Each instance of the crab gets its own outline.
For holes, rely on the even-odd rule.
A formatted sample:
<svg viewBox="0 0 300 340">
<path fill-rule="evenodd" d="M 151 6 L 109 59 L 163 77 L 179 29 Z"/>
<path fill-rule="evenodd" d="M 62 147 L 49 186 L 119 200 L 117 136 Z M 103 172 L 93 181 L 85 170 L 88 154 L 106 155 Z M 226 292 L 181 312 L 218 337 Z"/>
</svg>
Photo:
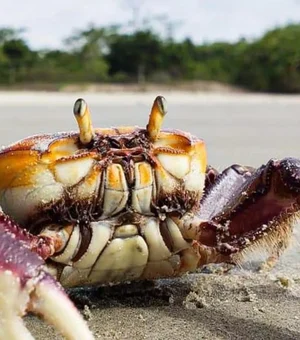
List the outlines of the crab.
<svg viewBox="0 0 300 340">
<path fill-rule="evenodd" d="M 207 164 L 206 148 L 204 141 L 183 131 L 161 129 L 164 116 L 167 112 L 165 99 L 159 95 L 154 101 L 146 128 L 126 127 L 93 129 L 90 112 L 86 102 L 82 99 L 76 100 L 73 111 L 79 127 L 79 132 L 61 133 L 32 136 L 2 149 L 0 153 L 0 203 L 2 210 L 0 217 L 0 339 L 33 339 L 21 319 L 28 311 L 41 315 L 68 339 L 94 339 L 85 322 L 63 289 L 68 287 L 115 284 L 137 280 L 150 280 L 175 277 L 201 269 L 204 265 L 222 263 L 239 264 L 248 251 L 260 245 L 270 252 L 270 263 L 275 262 L 288 244 L 299 208 L 300 196 L 300 160 L 294 158 L 274 159 L 257 169 L 248 166 L 232 165 L 220 173 Z"/>
</svg>

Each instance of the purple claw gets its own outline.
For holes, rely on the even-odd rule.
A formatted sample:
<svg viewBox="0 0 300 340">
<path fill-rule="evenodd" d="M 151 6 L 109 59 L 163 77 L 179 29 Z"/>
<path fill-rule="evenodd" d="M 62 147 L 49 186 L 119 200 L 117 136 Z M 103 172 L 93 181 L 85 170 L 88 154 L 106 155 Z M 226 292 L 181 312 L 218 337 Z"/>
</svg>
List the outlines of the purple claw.
<svg viewBox="0 0 300 340">
<path fill-rule="evenodd" d="M 85 322 L 80 315 L 61 287 L 50 274 L 46 273 L 46 268 L 42 259 L 27 248 L 28 244 L 25 239 L 21 237 L 21 241 L 17 239 L 16 235 L 7 232 L 2 219 L 0 226 L 0 339 L 20 340 L 34 339 L 24 325 L 21 318 L 28 310 L 41 315 L 68 339 L 94 339 Z M 13 222 L 5 218 L 5 221 L 10 223 L 10 228 Z"/>
<path fill-rule="evenodd" d="M 272 160 L 255 171 L 249 167 L 232 166 L 217 177 L 214 184 L 208 189 L 202 201 L 199 218 L 207 222 L 203 224 L 200 240 L 203 244 L 217 248 L 219 252 L 225 255 L 235 254 L 255 243 L 264 242 L 264 247 L 275 253 L 285 247 L 291 234 L 293 221 L 300 209 L 300 160 L 293 158 L 286 158 L 282 160 Z"/>
</svg>

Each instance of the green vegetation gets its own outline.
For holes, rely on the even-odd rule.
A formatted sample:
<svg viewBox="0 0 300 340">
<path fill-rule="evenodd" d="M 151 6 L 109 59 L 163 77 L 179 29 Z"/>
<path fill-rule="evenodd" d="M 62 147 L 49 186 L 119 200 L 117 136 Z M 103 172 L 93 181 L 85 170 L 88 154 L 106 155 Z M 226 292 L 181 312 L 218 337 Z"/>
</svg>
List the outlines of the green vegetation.
<svg viewBox="0 0 300 340">
<path fill-rule="evenodd" d="M 300 92 L 300 24 L 293 24 L 267 32 L 264 36 L 254 41 L 241 40 L 235 43 L 220 42 L 202 45 L 196 45 L 189 39 L 179 42 L 169 37 L 163 38 L 149 28 L 138 29 L 131 33 L 125 33 L 119 26 L 109 27 L 92 27 L 76 32 L 64 41 L 64 49 L 32 51 L 23 36 L 23 31 L 6 28 L 0 29 L 0 84 L 7 85 L 43 83 L 61 84 L 74 83 L 138 83 L 142 84 L 147 82 L 162 83 L 168 83 L 193 80 L 210 80 L 239 86 L 254 91 L 296 93 Z"/>
</svg>

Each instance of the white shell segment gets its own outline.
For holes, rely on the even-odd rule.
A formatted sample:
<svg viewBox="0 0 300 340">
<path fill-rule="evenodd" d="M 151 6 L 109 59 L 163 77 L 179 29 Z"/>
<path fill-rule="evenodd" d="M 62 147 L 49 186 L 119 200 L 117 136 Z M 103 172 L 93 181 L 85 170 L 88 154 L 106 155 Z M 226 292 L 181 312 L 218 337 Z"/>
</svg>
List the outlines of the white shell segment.
<svg viewBox="0 0 300 340">
<path fill-rule="evenodd" d="M 99 190 L 99 188 L 101 184 L 101 171 L 100 167 L 95 166 L 91 171 L 85 178 L 84 180 L 83 180 L 71 189 L 71 193 L 72 197 L 78 197 L 78 199 L 87 199 L 91 201 L 94 201 Z"/>
<path fill-rule="evenodd" d="M 190 169 L 190 156 L 183 154 L 167 154 L 161 153 L 156 156 L 165 170 L 167 171 L 173 176 L 179 179 L 181 179 L 189 173 Z"/>
<path fill-rule="evenodd" d="M 56 182 L 51 171 L 45 170 L 36 173 L 34 177 L 34 185 L 12 187 L 10 188 L 0 190 L 0 204 L 4 212 L 12 217 L 19 223 L 25 222 L 28 216 L 35 212 L 37 208 L 40 204 L 46 204 L 50 202 L 59 200 L 63 196 L 64 189 L 61 183 Z"/>
<path fill-rule="evenodd" d="M 178 179 L 173 176 L 160 165 L 160 166 L 155 169 L 156 187 L 157 191 L 157 195 L 159 195 L 162 193 L 164 194 L 173 193 L 175 189 L 179 187 Z"/>
<path fill-rule="evenodd" d="M 143 274 L 142 278 L 147 279 L 156 279 L 166 277 L 170 277 L 175 276 L 179 269 L 181 264 L 180 257 L 179 255 L 174 255 L 169 258 L 170 259 L 160 261 L 148 262 Z"/>
<path fill-rule="evenodd" d="M 108 217 L 116 214 L 125 208 L 127 203 L 129 194 L 128 187 L 125 176 L 124 171 L 120 164 L 112 164 L 107 167 L 105 179 L 104 193 L 103 212 L 102 217 Z"/>
<path fill-rule="evenodd" d="M 56 180 L 60 182 L 66 186 L 71 186 L 77 183 L 87 175 L 90 171 L 92 167 L 94 162 L 93 158 L 89 157 L 83 158 L 76 158 L 72 160 L 62 161 L 57 162 L 55 166 L 54 172 Z"/>
<path fill-rule="evenodd" d="M 100 222 L 91 222 L 90 226 L 92 233 L 91 241 L 86 251 L 78 261 L 73 264 L 74 267 L 83 269 L 92 267 L 103 250 L 109 241 L 111 237 L 112 233 L 111 224 L 107 222 L 103 222 L 99 221 Z"/>
<path fill-rule="evenodd" d="M 80 234 L 80 230 L 78 225 L 76 225 L 73 229 L 73 231 L 70 237 L 69 241 L 66 246 L 62 253 L 56 256 L 52 256 L 51 258 L 53 261 L 65 264 L 70 264 L 72 260 L 72 259 L 76 254 L 79 248 L 81 236 Z"/>
<path fill-rule="evenodd" d="M 186 189 L 192 191 L 200 192 L 202 193 L 204 188 L 205 182 L 205 173 L 202 172 L 203 166 L 203 164 L 201 164 L 201 160 L 197 159 L 197 157 L 193 157 L 193 158 L 190 165 L 191 166 L 190 171 L 184 178 L 184 185 Z"/>
<path fill-rule="evenodd" d="M 203 165 L 201 159 L 199 159 L 197 154 L 190 156 L 186 155 L 170 154 L 162 154 L 164 153 L 156 155 L 160 163 L 156 168 L 155 172 L 157 187 L 158 192 L 165 193 L 165 194 L 173 192 L 176 190 L 187 191 L 198 194 L 200 198 L 204 190 L 205 179 L 205 173 L 203 173 Z"/>
<path fill-rule="evenodd" d="M 156 218 L 148 218 L 145 224 L 141 226 L 141 232 L 145 239 L 147 243 L 149 250 L 149 261 L 158 261 L 166 259 L 170 257 L 171 253 L 166 245 L 160 232 L 159 225 L 159 220 Z"/>
<path fill-rule="evenodd" d="M 91 270 L 91 268 L 85 269 L 74 268 L 73 266 L 66 266 L 59 277 L 59 282 L 65 287 L 77 287 L 75 286 L 81 285 L 88 284 L 88 276 Z"/>
<path fill-rule="evenodd" d="M 190 244 L 186 241 L 184 239 L 180 230 L 173 220 L 169 218 L 167 218 L 166 221 L 166 225 L 168 229 L 170 235 L 172 239 L 173 246 L 173 250 L 174 252 L 178 252 L 184 249 L 186 249 L 190 247 Z"/>
<path fill-rule="evenodd" d="M 114 235 L 114 238 L 124 238 L 133 236 L 138 235 L 138 229 L 136 225 L 130 224 L 126 224 L 116 228 Z"/>
<path fill-rule="evenodd" d="M 107 217 L 115 215 L 126 207 L 127 200 L 129 195 L 128 190 L 127 192 L 123 192 L 115 190 L 112 190 L 106 189 L 105 192 L 103 208 L 103 212 L 102 217 Z"/>
<path fill-rule="evenodd" d="M 147 244 L 141 236 L 136 236 L 123 239 L 119 238 L 113 239 L 109 245 L 107 246 L 94 266 L 88 279 L 89 283 L 115 282 L 138 279 L 142 274 L 145 267 L 148 261 L 148 256 L 149 254 Z"/>
<path fill-rule="evenodd" d="M 150 164 L 146 162 L 137 162 L 134 167 L 135 181 L 135 185 L 132 191 L 132 208 L 137 212 L 141 214 L 149 214 L 151 211 L 151 205 L 153 193 L 153 187 L 154 183 L 153 176 L 153 171 Z"/>
</svg>

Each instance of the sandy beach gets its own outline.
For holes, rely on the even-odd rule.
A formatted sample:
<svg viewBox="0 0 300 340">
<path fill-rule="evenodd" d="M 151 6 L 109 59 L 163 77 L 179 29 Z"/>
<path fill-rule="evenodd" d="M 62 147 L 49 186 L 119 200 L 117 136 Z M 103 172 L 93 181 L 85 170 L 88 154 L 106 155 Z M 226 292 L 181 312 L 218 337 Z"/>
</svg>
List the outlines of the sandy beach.
<svg viewBox="0 0 300 340">
<path fill-rule="evenodd" d="M 82 310 L 97 339 L 134 339 L 138 340 L 147 339 L 160 340 L 205 339 L 209 340 L 238 339 L 292 340 L 300 338 L 299 314 L 300 306 L 300 283 L 289 278 L 288 287 L 283 286 L 278 278 L 271 278 L 264 275 L 239 273 L 235 275 L 193 274 L 178 280 L 169 280 L 157 283 L 157 287 L 151 289 L 146 285 L 141 284 L 137 287 L 115 287 L 108 290 L 97 290 L 87 295 L 83 301 L 89 306 Z M 26 318 L 28 327 L 37 339 L 61 339 L 47 326 L 34 318 Z"/>
<path fill-rule="evenodd" d="M 213 339 L 300 339 L 300 265 L 299 230 L 296 226 L 292 243 L 276 267 L 269 273 L 257 273 L 257 261 L 263 258 L 263 250 L 248 258 L 243 268 L 238 268 L 224 275 L 213 273 L 199 273 L 187 275 L 179 279 L 159 281 L 155 283 L 143 283 L 107 288 L 76 290 L 70 292 L 72 298 L 81 310 L 97 339 L 147 339 L 152 340 Z M 168 104 L 168 112 L 163 127 L 182 129 L 203 138 L 206 142 L 209 156 L 209 163 L 220 170 L 233 163 L 238 163 L 258 166 L 272 158 L 282 158 L 288 156 L 300 157 L 300 96 L 281 96 L 241 94 L 193 93 L 170 93 L 165 94 Z M 5 145 L 32 134 L 70 130 L 76 130 L 76 123 L 72 115 L 73 102 L 79 97 L 85 98 L 90 105 L 95 126 L 146 125 L 150 108 L 156 93 L 125 94 L 69 93 L 12 93 L 0 92 L 0 144 Z M 34 316 L 27 316 L 25 320 L 30 330 L 36 339 L 61 339 L 51 328 Z"/>
</svg>

